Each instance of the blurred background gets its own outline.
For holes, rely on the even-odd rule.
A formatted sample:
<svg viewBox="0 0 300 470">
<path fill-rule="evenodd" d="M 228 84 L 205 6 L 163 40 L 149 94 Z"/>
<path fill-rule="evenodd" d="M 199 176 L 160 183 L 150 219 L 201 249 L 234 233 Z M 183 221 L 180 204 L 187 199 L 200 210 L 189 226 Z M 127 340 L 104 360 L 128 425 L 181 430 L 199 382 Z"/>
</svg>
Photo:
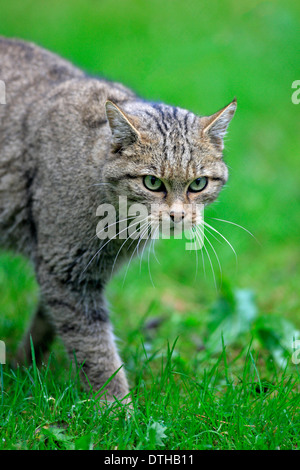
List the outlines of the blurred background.
<svg viewBox="0 0 300 470">
<path fill-rule="evenodd" d="M 207 235 L 220 261 L 222 273 L 211 245 L 206 243 L 207 253 L 187 252 L 181 240 L 159 241 L 156 245 L 156 256 L 134 261 L 126 273 L 127 266 L 111 281 L 108 292 L 116 334 L 121 339 L 120 348 L 130 369 L 130 346 L 142 333 L 146 342 L 159 346 L 179 336 L 178 346 L 184 358 L 199 353 L 208 347 L 205 341 L 226 317 L 240 322 L 236 333 L 228 332 L 228 344 L 237 349 L 246 345 L 240 332 L 254 338 L 263 350 L 270 344 L 264 338 L 272 339 L 274 347 L 284 340 L 284 331 L 300 330 L 299 299 L 300 274 L 299 270 L 300 188 L 299 182 L 300 136 L 299 128 L 300 104 L 292 103 L 292 83 L 300 78 L 300 4 L 296 1 L 229 0 L 222 2 L 210 0 L 53 0 L 49 3 L 40 0 L 0 0 L 0 35 L 30 40 L 61 55 L 92 74 L 119 81 L 135 90 L 140 96 L 186 108 L 203 115 L 213 113 L 237 97 L 238 109 L 229 129 L 224 155 L 230 171 L 230 178 L 218 201 L 206 211 L 206 220 L 227 239 L 237 252 L 237 263 L 229 245 L 215 232 Z M 6 340 L 9 348 L 14 348 L 36 303 L 37 289 L 31 268 L 22 258 L 3 252 L 0 258 L 0 338 Z M 251 231 L 255 239 L 246 231 L 237 225 Z M 277 326 L 283 322 L 282 330 Z"/>
</svg>

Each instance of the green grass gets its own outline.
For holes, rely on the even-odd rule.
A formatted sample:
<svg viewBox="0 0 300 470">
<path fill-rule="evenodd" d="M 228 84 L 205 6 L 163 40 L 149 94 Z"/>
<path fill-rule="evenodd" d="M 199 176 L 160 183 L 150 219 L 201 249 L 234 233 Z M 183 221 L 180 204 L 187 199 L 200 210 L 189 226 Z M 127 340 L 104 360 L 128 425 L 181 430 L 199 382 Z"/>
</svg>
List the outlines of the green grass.
<svg viewBox="0 0 300 470">
<path fill-rule="evenodd" d="M 104 449 L 108 450 L 139 449 L 169 449 L 230 449 L 296 449 L 299 445 L 299 403 L 294 379 L 284 372 L 279 376 L 275 372 L 272 381 L 263 380 L 259 375 L 257 364 L 250 349 L 243 353 L 243 364 L 239 375 L 232 374 L 235 360 L 229 361 L 224 348 L 219 357 L 215 356 L 213 366 L 201 362 L 202 371 L 201 376 L 192 374 L 193 367 L 182 362 L 174 344 L 163 354 L 146 352 L 145 345 L 131 351 L 137 373 L 135 379 L 133 409 L 119 403 L 108 406 L 99 399 L 80 390 L 76 374 L 67 371 L 62 378 L 59 364 L 51 357 L 46 365 L 38 370 L 35 365 L 23 370 L 4 372 L 4 403 L 0 410 L 1 439 L 0 448 L 5 449 Z"/>
<path fill-rule="evenodd" d="M 38 0 L 0 1 L 1 17 L 0 34 L 30 39 L 68 58 L 88 71 L 121 81 L 146 98 L 162 100 L 204 114 L 211 114 L 237 96 L 238 109 L 229 130 L 225 153 L 230 172 L 230 179 L 218 202 L 206 211 L 205 218 L 230 241 L 237 254 L 238 264 L 230 248 L 220 236 L 218 241 L 208 234 L 221 262 L 222 274 L 213 251 L 207 244 L 216 278 L 216 288 L 209 260 L 204 252 L 204 270 L 200 253 L 191 252 L 185 251 L 183 240 L 166 240 L 156 244 L 158 263 L 150 256 L 151 283 L 148 260 L 132 262 L 124 281 L 126 267 L 112 280 L 107 293 L 112 309 L 112 320 L 133 392 L 133 411 L 129 417 L 125 407 L 117 404 L 109 408 L 93 399 L 82 389 L 75 371 L 71 370 L 60 341 L 55 342 L 50 357 L 41 368 L 11 369 L 9 364 L 3 365 L 3 403 L 0 407 L 0 448 L 50 449 L 54 448 L 151 449 L 299 449 L 299 371 L 291 359 L 293 339 L 300 328 L 299 215 L 299 105 L 291 104 L 292 82 L 299 79 L 299 3 L 293 0 L 266 2 L 256 0 L 241 2 L 159 0 L 71 1 L 52 1 L 51 7 Z M 22 258 L 3 253 L 0 258 L 0 339 L 6 342 L 9 363 L 36 304 L 38 292 L 31 268 Z M 241 225 L 252 232 L 259 243 L 243 229 L 212 218 L 224 219 Z"/>
<path fill-rule="evenodd" d="M 233 290 L 228 282 L 223 281 L 223 286 L 216 300 L 203 310 L 200 315 L 193 310 L 191 300 L 187 304 L 179 297 L 165 298 L 165 306 L 159 298 L 142 300 L 148 309 L 140 307 L 141 314 L 128 318 L 114 318 L 114 324 L 123 324 L 120 345 L 132 391 L 133 410 L 129 410 L 127 405 L 116 403 L 109 406 L 97 396 L 82 389 L 78 369 L 67 360 L 60 341 L 56 341 L 49 356 L 38 369 L 34 361 L 31 366 L 14 369 L 8 364 L 2 366 L 2 404 L 0 408 L 0 449 L 104 449 L 108 450 L 137 449 L 177 450 L 182 449 L 299 449 L 299 369 L 292 363 L 289 341 L 295 332 L 294 325 L 283 318 L 259 313 L 253 293 L 247 289 Z M 30 299 L 35 296 L 37 290 L 31 271 L 21 258 L 11 258 L 7 255 L 1 255 L 6 274 L 6 294 L 14 293 L 15 286 L 11 283 L 18 272 L 25 276 L 19 278 L 19 296 Z M 7 313 L 2 331 L 9 331 L 8 356 L 12 357 L 17 338 L 25 327 L 32 305 L 23 303 L 24 316 L 12 311 L 13 324 L 18 326 L 18 335 L 10 334 L 12 318 Z M 131 292 L 132 297 L 142 301 L 137 292 Z M 144 262 L 141 269 L 148 271 L 148 264 Z M 128 281 L 136 272 L 133 266 Z M 116 310 L 124 306 L 120 298 L 121 305 L 115 304 Z M 167 307 L 167 301 L 176 303 Z M 11 305 L 17 304 L 10 298 Z"/>
</svg>

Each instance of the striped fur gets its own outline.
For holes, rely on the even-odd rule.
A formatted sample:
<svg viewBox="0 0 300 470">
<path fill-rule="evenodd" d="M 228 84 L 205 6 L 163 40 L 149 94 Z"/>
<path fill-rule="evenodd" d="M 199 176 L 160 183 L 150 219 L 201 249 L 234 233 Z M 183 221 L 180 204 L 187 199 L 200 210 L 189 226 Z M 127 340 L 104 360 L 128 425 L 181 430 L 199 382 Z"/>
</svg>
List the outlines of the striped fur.
<svg viewBox="0 0 300 470">
<path fill-rule="evenodd" d="M 150 207 L 152 203 L 162 205 L 165 217 L 169 217 L 185 203 L 198 203 L 208 204 L 215 200 L 227 177 L 227 168 L 222 158 L 223 138 L 236 106 L 235 100 L 213 116 L 201 117 L 181 108 L 143 101 L 121 84 L 91 77 L 59 57 L 33 44 L 11 39 L 0 38 L 0 79 L 6 84 L 6 104 L 0 106 L 0 246 L 22 252 L 32 260 L 40 287 L 40 304 L 18 355 L 19 363 L 30 354 L 29 339 L 31 333 L 38 352 L 44 350 L 56 332 L 60 335 L 71 357 L 75 353 L 95 390 L 99 389 L 122 364 L 116 349 L 105 300 L 105 286 L 111 275 L 112 267 L 119 266 L 133 253 L 135 246 L 122 248 L 122 240 L 114 239 L 104 246 L 95 235 L 97 223 L 96 211 L 99 204 L 110 203 L 117 207 L 119 196 L 126 196 L 129 202 L 140 202 Z M 107 386 L 107 398 L 124 397 L 129 391 L 124 371 L 122 368 Z M 164 181 L 166 191 L 161 193 L 149 191 L 142 182 L 145 175 L 153 175 Z M 187 189 L 190 182 L 200 176 L 207 176 L 209 183 L 201 193 L 189 193 Z"/>
</svg>

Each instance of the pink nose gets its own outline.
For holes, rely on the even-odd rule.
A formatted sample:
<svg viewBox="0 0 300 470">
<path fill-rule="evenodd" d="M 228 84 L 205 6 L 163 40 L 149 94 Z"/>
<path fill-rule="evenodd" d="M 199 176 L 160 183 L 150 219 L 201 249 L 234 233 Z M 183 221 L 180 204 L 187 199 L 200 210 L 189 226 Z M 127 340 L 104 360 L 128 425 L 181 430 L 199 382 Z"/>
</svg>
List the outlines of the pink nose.
<svg viewBox="0 0 300 470">
<path fill-rule="evenodd" d="M 171 211 L 170 213 L 170 217 L 173 222 L 177 223 L 182 221 L 185 215 L 184 211 Z"/>
</svg>

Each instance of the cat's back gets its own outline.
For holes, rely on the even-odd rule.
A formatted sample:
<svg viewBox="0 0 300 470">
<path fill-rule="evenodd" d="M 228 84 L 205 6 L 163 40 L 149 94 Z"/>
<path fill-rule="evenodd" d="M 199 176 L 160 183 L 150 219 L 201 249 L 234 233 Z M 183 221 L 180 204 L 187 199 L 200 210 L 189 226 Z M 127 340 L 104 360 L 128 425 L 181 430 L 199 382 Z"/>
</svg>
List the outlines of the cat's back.
<svg viewBox="0 0 300 470">
<path fill-rule="evenodd" d="M 38 121 L 42 118 L 46 119 L 53 109 L 62 109 L 62 113 L 67 114 L 71 107 L 80 113 L 80 121 L 84 122 L 88 128 L 96 127 L 98 121 L 102 122 L 106 120 L 104 106 L 106 99 L 111 99 L 118 103 L 135 98 L 135 94 L 128 88 L 118 83 L 91 76 L 58 55 L 30 42 L 16 39 L 5 38 L 0 36 L 0 79 L 5 86 L 5 105 L 0 105 L 0 122 L 1 126 L 0 143 L 1 155 L 4 155 L 3 147 L 18 144 L 18 137 L 24 143 L 28 135 L 28 127 L 30 123 L 32 128 L 38 126 Z"/>
<path fill-rule="evenodd" d="M 48 87 L 56 84 L 61 81 L 84 76 L 84 72 L 77 68 L 67 61 L 57 55 L 42 48 L 33 43 L 15 39 L 0 37 L 0 79 L 4 81 L 6 85 L 6 92 L 9 98 L 16 91 L 26 86 L 33 87 L 32 94 L 39 92 L 43 87 Z"/>
<path fill-rule="evenodd" d="M 72 180 L 83 186 L 92 178 L 86 173 L 98 171 L 100 159 L 104 157 L 110 133 L 105 112 L 105 100 L 110 99 L 117 103 L 133 99 L 136 95 L 121 84 L 90 76 L 63 58 L 32 43 L 20 40 L 0 37 L 0 79 L 5 85 L 5 104 L 0 104 L 0 247 L 27 247 L 26 251 L 32 251 L 30 244 L 34 238 L 34 227 L 31 231 L 32 207 L 32 199 L 37 200 L 37 193 L 42 194 L 48 202 L 53 191 L 53 181 L 57 184 L 66 203 L 70 193 L 68 183 L 72 173 Z M 99 142 L 97 153 L 99 160 L 96 167 L 90 157 L 97 142 Z M 57 205 L 57 201 L 52 201 L 52 206 Z"/>
<path fill-rule="evenodd" d="M 39 102 L 51 89 L 68 80 L 84 77 L 84 73 L 60 57 L 32 43 L 16 39 L 0 37 L 0 78 L 4 92 L 0 106 L 0 237 L 3 247 L 3 236 L 8 242 L 17 237 L 20 242 L 24 231 L 24 222 L 28 217 L 27 209 L 28 201 L 28 179 L 30 171 L 25 162 L 26 142 L 28 138 L 29 118 L 33 104 Z"/>
<path fill-rule="evenodd" d="M 0 79 L 4 87 L 4 98 L 5 104 L 0 105 L 0 121 L 1 129 L 0 138 L 1 160 L 6 159 L 7 163 L 10 159 L 11 155 L 15 157 L 26 139 L 26 118 L 29 114 L 33 104 L 41 100 L 43 96 L 47 95 L 51 89 L 54 89 L 62 83 L 74 79 L 80 79 L 84 77 L 84 73 L 67 61 L 52 53 L 32 43 L 16 39 L 0 37 Z"/>
<path fill-rule="evenodd" d="M 6 114 L 13 108 L 20 107 L 24 104 L 32 102 L 40 97 L 44 96 L 64 83 L 68 81 L 81 81 L 82 88 L 89 83 L 97 88 L 106 89 L 106 94 L 112 96 L 116 101 L 134 97 L 135 95 L 131 90 L 121 84 L 101 78 L 93 78 L 64 58 L 33 43 L 17 39 L 6 38 L 0 36 L 0 80 L 5 83 L 6 91 L 6 106 L 0 107 L 0 115 Z"/>
</svg>

